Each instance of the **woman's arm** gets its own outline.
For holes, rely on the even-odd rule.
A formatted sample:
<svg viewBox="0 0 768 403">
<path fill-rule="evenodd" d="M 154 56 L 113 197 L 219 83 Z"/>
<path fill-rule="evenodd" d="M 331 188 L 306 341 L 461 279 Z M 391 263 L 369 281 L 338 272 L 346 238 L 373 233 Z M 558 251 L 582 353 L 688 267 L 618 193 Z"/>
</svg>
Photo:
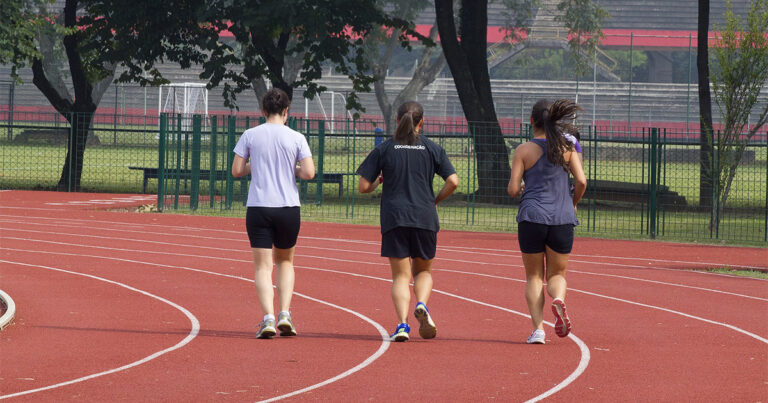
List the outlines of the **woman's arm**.
<svg viewBox="0 0 768 403">
<path fill-rule="evenodd" d="M 295 167 L 295 176 L 303 180 L 310 180 L 314 178 L 315 174 L 315 168 L 313 160 L 311 156 L 306 158 L 299 161 L 299 166 Z"/>
<path fill-rule="evenodd" d="M 436 197 L 435 201 L 435 205 L 436 205 L 448 197 L 457 189 L 459 182 L 458 175 L 455 173 L 447 177 L 444 184 L 442 188 Z"/>
<path fill-rule="evenodd" d="M 237 178 L 250 174 L 250 163 L 248 162 L 242 157 L 236 154 L 233 163 L 231 171 L 233 176 Z"/>
<path fill-rule="evenodd" d="M 524 154 L 523 144 L 516 148 L 513 158 L 511 171 L 507 191 L 510 196 L 515 197 L 519 196 L 522 190 L 522 177 L 525 170 L 523 158 Z"/>
<path fill-rule="evenodd" d="M 358 189 L 360 193 L 369 193 L 373 191 L 382 183 L 382 178 L 380 174 L 373 182 L 368 181 L 368 180 L 361 176 L 358 185 Z"/>
<path fill-rule="evenodd" d="M 581 157 L 579 153 L 572 151 L 570 154 L 569 167 L 574 179 L 574 185 L 573 204 L 575 209 L 577 204 L 585 193 L 587 184 L 583 168 Z"/>
</svg>

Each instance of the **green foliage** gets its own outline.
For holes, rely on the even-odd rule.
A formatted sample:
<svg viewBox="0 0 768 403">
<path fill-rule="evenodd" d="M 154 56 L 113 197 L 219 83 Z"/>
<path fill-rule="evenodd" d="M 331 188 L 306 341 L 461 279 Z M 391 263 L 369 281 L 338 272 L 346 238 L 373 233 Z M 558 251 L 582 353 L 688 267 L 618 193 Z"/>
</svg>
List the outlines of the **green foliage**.
<svg viewBox="0 0 768 403">
<path fill-rule="evenodd" d="M 125 2 L 118 0 L 88 0 L 90 7 L 104 17 L 90 21 L 101 34 L 115 38 L 115 47 L 102 49 L 112 59 L 128 69 L 120 76 L 119 81 L 135 81 L 145 84 L 162 80 L 160 72 L 153 67 L 159 61 L 177 62 L 184 68 L 196 64 L 202 65 L 201 79 L 208 80 L 209 87 L 222 85 L 226 106 L 236 107 L 237 94 L 251 88 L 254 80 L 266 78 L 276 87 L 283 89 L 291 96 L 295 87 L 306 87 L 304 95 L 311 98 L 326 89 L 317 82 L 329 68 L 348 77 L 352 82 L 354 91 L 347 98 L 347 108 L 363 109 L 355 93 L 369 90 L 373 81 L 362 49 L 363 39 L 382 26 L 397 28 L 403 33 L 399 39 L 407 43 L 406 34 L 418 36 L 409 22 L 388 16 L 373 0 L 279 0 L 260 1 L 257 6 L 245 0 L 184 1 L 180 0 Z M 295 81 L 285 78 L 288 58 L 298 59 L 300 71 Z M 232 37 L 219 36 L 227 31 Z M 145 70 L 152 78 L 145 78 Z"/>
<path fill-rule="evenodd" d="M 723 129 L 715 135 L 715 159 L 712 163 L 714 170 L 714 186 L 720 210 L 724 208 L 730 192 L 732 183 L 747 143 L 768 120 L 768 104 L 762 111 L 758 111 L 758 119 L 751 128 L 749 122 L 753 107 L 757 105 L 758 98 L 768 79 L 768 0 L 754 0 L 744 21 L 733 13 L 731 1 L 729 0 L 724 17 L 725 23 L 724 27 L 716 27 L 717 35 L 717 46 L 712 49 L 712 55 L 716 61 L 713 65 L 711 73 L 714 97 L 722 117 Z M 720 213 L 713 216 L 712 227 L 718 228 Z"/>
<path fill-rule="evenodd" d="M 20 82 L 20 78 L 17 74 L 18 69 L 31 65 L 31 61 L 41 57 L 37 44 L 37 38 L 41 31 L 55 29 L 54 19 L 52 14 L 46 12 L 46 4 L 52 4 L 54 0 L 3 0 L 0 10 L 0 34 L 0 64 L 11 65 L 11 75 L 15 81 Z"/>
<path fill-rule="evenodd" d="M 602 30 L 603 21 L 610 17 L 609 13 L 597 3 L 591 0 L 562 0 L 558 5 L 558 10 L 564 13 L 560 16 L 556 17 L 556 21 L 562 22 L 568 29 L 571 36 L 568 42 L 571 49 L 571 60 L 578 74 L 581 75 L 588 71 L 596 48 L 604 37 Z"/>
</svg>

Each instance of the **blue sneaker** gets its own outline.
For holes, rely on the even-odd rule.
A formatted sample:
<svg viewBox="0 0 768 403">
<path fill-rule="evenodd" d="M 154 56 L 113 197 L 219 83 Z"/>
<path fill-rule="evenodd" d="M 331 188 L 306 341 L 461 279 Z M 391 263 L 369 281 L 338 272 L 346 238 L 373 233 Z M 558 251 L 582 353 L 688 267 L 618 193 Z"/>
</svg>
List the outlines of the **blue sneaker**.
<svg viewBox="0 0 768 403">
<path fill-rule="evenodd" d="M 409 340 L 410 326 L 406 323 L 400 323 L 396 328 L 395 332 L 390 336 L 390 340 L 396 342 L 404 342 Z"/>
<path fill-rule="evenodd" d="M 419 322 L 420 326 L 419 329 L 419 333 L 422 338 L 427 339 L 436 338 L 436 326 L 432 319 L 426 306 L 423 302 L 419 302 L 415 308 L 414 315 Z"/>
</svg>

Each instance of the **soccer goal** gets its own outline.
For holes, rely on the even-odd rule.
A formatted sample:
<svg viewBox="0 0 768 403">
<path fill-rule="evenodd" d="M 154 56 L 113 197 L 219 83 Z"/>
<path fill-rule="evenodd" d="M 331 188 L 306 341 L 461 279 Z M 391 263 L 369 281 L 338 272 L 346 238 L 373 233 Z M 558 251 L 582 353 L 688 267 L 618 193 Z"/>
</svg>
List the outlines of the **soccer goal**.
<svg viewBox="0 0 768 403">
<path fill-rule="evenodd" d="M 159 87 L 158 106 L 158 114 L 166 113 L 170 115 L 182 115 L 182 130 L 187 130 L 191 129 L 192 121 L 192 116 L 197 114 L 203 116 L 203 126 L 206 127 L 208 119 L 208 91 L 205 84 L 185 82 L 187 83 L 180 83 L 164 84 Z"/>
</svg>

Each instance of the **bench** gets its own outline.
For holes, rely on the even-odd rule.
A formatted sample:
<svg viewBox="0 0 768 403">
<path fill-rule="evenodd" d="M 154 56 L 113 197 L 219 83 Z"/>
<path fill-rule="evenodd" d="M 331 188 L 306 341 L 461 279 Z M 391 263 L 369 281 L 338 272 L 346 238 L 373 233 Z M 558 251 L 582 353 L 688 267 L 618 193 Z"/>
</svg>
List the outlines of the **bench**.
<svg viewBox="0 0 768 403">
<path fill-rule="evenodd" d="M 51 145 L 66 145 L 70 135 L 70 128 L 51 128 L 49 129 L 25 129 L 13 139 L 14 143 L 45 142 Z M 98 137 L 92 133 L 89 133 L 86 140 L 86 145 L 100 145 L 100 141 Z"/>
<path fill-rule="evenodd" d="M 339 189 L 339 196 L 343 196 L 343 183 L 345 175 L 352 175 L 345 173 L 324 173 L 322 183 L 326 184 L 331 183 L 338 185 Z M 149 179 L 157 179 L 159 175 L 158 168 L 148 167 L 129 167 L 129 169 L 143 171 L 143 192 L 146 193 Z M 164 178 L 169 179 L 192 179 L 192 171 L 188 169 L 183 169 L 180 171 L 173 169 L 166 169 Z M 215 180 L 226 180 L 229 171 L 221 170 L 214 170 Z M 199 177 L 201 181 L 211 179 L 211 170 L 201 169 L 199 172 Z M 302 181 L 302 184 L 311 183 L 321 183 L 319 173 L 313 179 Z M 235 179 L 243 182 L 247 181 L 247 177 Z"/>
<path fill-rule="evenodd" d="M 590 180 L 588 182 L 587 189 L 584 198 L 587 198 L 610 201 L 631 202 L 639 202 L 648 201 L 649 197 L 648 190 L 648 184 L 602 180 Z M 657 195 L 660 204 L 671 206 L 683 206 L 687 205 L 686 197 L 681 196 L 676 192 L 670 190 L 668 186 L 662 185 L 657 186 Z"/>
</svg>

